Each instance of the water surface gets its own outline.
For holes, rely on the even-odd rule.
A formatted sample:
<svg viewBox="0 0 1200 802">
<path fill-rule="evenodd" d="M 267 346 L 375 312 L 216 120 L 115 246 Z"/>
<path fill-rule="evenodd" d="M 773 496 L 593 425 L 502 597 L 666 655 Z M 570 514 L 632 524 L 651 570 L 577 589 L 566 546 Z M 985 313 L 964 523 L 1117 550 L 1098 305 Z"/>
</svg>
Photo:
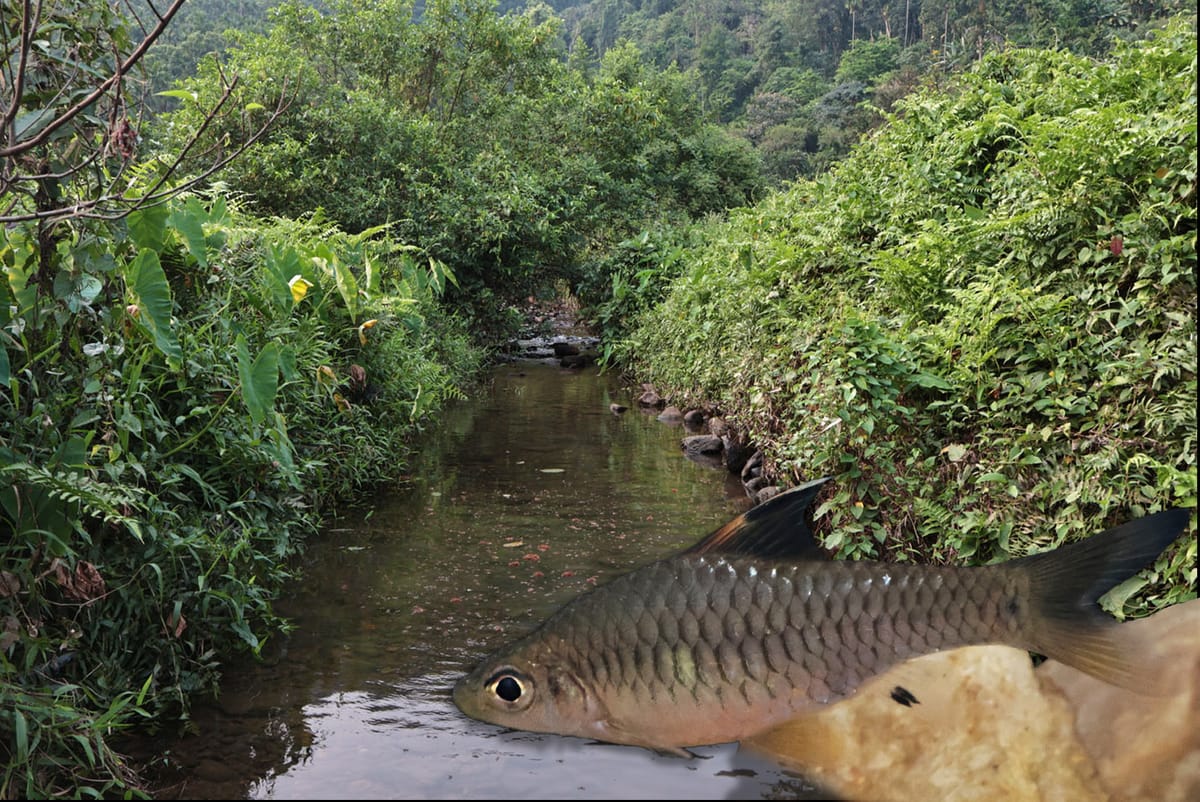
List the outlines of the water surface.
<svg viewBox="0 0 1200 802">
<path fill-rule="evenodd" d="M 689 545 L 748 506 L 739 483 L 727 474 L 683 459 L 678 442 L 687 432 L 632 409 L 621 416 L 609 411 L 613 401 L 633 407 L 632 392 L 593 371 L 572 372 L 539 363 L 515 363 L 498 368 L 473 400 L 453 405 L 423 441 L 411 478 L 337 521 L 307 549 L 300 579 L 278 606 L 297 628 L 264 649 L 264 661 L 228 668 L 218 703 L 194 709 L 195 734 L 169 743 L 159 797 L 280 799 L 485 798 L 782 798 L 817 794 L 800 779 L 728 744 L 693 750 L 698 757 L 686 759 L 582 739 L 512 731 L 467 719 L 450 700 L 454 681 L 492 650 L 524 633 L 585 588 Z"/>
</svg>

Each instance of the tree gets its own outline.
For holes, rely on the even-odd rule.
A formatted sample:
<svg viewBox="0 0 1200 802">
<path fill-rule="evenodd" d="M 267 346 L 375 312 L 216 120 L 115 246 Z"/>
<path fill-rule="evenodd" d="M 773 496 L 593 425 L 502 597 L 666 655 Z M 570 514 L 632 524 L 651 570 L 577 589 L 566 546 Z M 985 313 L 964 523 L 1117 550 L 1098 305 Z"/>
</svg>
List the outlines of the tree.
<svg viewBox="0 0 1200 802">
<path fill-rule="evenodd" d="M 202 129 L 221 115 L 234 133 L 224 147 L 191 155 L 197 139 L 192 136 L 173 159 L 154 159 L 135 168 L 135 160 L 144 144 L 141 133 L 145 118 L 145 83 L 139 65 L 185 1 L 175 0 L 160 13 L 151 5 L 139 15 L 130 4 L 122 14 L 117 6 L 78 0 L 53 3 L 36 0 L 3 0 L 0 28 L 4 51 L 0 80 L 0 225 L 36 225 L 40 251 L 41 282 L 52 281 L 51 263 L 58 222 L 73 219 L 117 220 L 138 209 L 158 203 L 206 179 L 255 142 L 287 105 L 283 96 L 272 112 L 252 107 L 230 112 L 226 107 L 238 81 L 219 72 L 220 86 L 211 105 L 202 112 Z M 177 173 L 185 154 L 204 166 L 186 181 Z"/>
</svg>

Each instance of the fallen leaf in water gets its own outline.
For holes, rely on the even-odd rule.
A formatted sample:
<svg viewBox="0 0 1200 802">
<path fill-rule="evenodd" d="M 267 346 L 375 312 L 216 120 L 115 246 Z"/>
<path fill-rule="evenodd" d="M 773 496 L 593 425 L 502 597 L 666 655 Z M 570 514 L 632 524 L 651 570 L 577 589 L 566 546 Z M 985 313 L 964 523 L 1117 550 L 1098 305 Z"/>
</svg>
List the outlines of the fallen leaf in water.
<svg viewBox="0 0 1200 802">
<path fill-rule="evenodd" d="M 520 561 L 518 560 L 513 560 L 508 563 L 509 567 L 516 567 L 520 565 Z"/>
<path fill-rule="evenodd" d="M 533 553 L 528 553 L 523 556 L 523 560 L 536 562 L 540 560 L 540 555 Z"/>
<path fill-rule="evenodd" d="M 517 540 L 519 541 L 512 541 L 502 544 L 504 548 L 514 548 L 518 547 L 523 546 L 523 541 Z"/>
<path fill-rule="evenodd" d="M 550 549 L 550 544 L 542 543 L 537 546 L 538 550 L 544 552 Z"/>
<path fill-rule="evenodd" d="M 531 576 L 534 578 L 540 578 L 544 577 L 544 573 L 543 572 L 539 570 L 540 571 L 535 571 Z"/>
<path fill-rule="evenodd" d="M 425 608 L 418 605 L 412 608 L 412 614 L 417 614 L 425 612 Z"/>
<path fill-rule="evenodd" d="M 574 576 L 574 571 L 570 570 L 564 570 L 561 574 L 562 577 L 570 577 Z"/>
<path fill-rule="evenodd" d="M 452 603 L 461 603 L 463 598 L 455 596 L 457 597 L 451 597 L 449 601 Z"/>
<path fill-rule="evenodd" d="M 543 473 L 547 473 L 554 474 L 566 472 L 564 468 L 544 468 L 539 470 Z"/>
</svg>

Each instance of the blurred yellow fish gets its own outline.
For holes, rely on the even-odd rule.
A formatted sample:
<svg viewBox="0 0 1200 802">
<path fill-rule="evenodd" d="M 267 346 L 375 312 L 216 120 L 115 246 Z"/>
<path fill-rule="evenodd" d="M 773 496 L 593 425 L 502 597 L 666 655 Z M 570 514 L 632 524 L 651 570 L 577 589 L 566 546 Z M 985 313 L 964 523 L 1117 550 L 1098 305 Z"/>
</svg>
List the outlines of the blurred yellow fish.
<svg viewBox="0 0 1200 802">
<path fill-rule="evenodd" d="M 972 644 L 1001 643 L 1047 655 L 1110 682 L 1131 685 L 1131 658 L 1119 624 L 1097 607 L 1096 599 L 1155 559 L 1187 527 L 1189 512 L 1180 508 L 1148 516 L 1050 552 L 980 568 L 826 561 L 808 528 L 806 511 L 827 479 L 821 479 L 780 494 L 721 527 L 689 550 L 626 574 L 569 602 L 529 635 L 485 660 L 456 684 L 453 699 L 465 715 L 516 729 L 576 736 L 682 754 L 686 747 L 745 740 L 846 696 L 893 665 L 921 655 Z"/>
</svg>

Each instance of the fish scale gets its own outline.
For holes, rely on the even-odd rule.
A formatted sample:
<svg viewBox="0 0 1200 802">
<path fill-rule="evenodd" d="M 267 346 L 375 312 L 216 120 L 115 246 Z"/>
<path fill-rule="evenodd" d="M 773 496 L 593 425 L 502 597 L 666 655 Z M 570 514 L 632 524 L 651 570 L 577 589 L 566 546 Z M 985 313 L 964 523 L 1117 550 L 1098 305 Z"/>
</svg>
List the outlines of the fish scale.
<svg viewBox="0 0 1200 802">
<path fill-rule="evenodd" d="M 700 556 L 663 561 L 613 581 L 607 594 L 592 594 L 545 623 L 544 635 L 572 645 L 557 652 L 554 659 L 585 684 L 627 695 L 637 706 L 668 698 L 675 705 L 719 698 L 727 709 L 736 704 L 746 713 L 757 707 L 768 707 L 787 690 L 787 713 L 843 696 L 886 666 L 929 651 L 973 643 L 1011 639 L 1022 622 L 1001 603 L 1017 589 L 1000 569 L 975 569 L 965 574 L 964 569 L 890 566 L 882 573 L 878 565 L 857 563 L 780 565 Z M 671 588 L 695 588 L 694 593 L 671 592 Z"/>
<path fill-rule="evenodd" d="M 780 541 L 791 528 L 811 536 L 806 526 L 794 524 L 796 508 L 812 502 L 814 483 L 780 495 L 719 529 L 695 547 L 612 580 L 565 605 L 530 634 L 484 661 L 455 685 L 454 700 L 466 714 L 497 724 L 680 752 L 683 747 L 747 739 L 855 692 L 863 683 L 901 661 L 935 651 L 981 643 L 1002 643 L 1055 657 L 1110 682 L 1133 684 L 1130 652 L 1118 625 L 1096 607 L 1097 597 L 1150 562 L 1178 536 L 1190 518 L 1184 509 L 1158 513 L 1053 551 L 993 566 L 966 567 L 818 560 L 806 546 L 798 559 Z"/>
</svg>

